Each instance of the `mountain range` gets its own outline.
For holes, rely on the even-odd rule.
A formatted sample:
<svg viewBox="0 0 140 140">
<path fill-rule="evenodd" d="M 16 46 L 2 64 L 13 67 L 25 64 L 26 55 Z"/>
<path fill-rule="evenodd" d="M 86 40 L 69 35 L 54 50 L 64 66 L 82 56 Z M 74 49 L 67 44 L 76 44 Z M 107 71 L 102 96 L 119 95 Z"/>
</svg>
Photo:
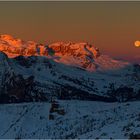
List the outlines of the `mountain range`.
<svg viewBox="0 0 140 140">
<path fill-rule="evenodd" d="M 113 59 L 106 55 L 102 54 L 98 48 L 91 44 L 86 42 L 75 43 L 71 42 L 58 42 L 51 44 L 39 44 L 33 41 L 24 41 L 20 39 L 12 37 L 11 35 L 1 35 L 0 38 L 0 116 L 0 138 L 3 139 L 43 139 L 91 139 L 114 139 L 118 138 L 133 139 L 140 138 L 140 112 L 139 114 L 140 107 L 140 65 Z"/>
<path fill-rule="evenodd" d="M 102 101 L 111 102 L 118 101 L 120 102 L 132 100 L 136 100 L 140 99 L 140 64 L 133 64 L 126 62 L 113 59 L 106 55 L 101 54 L 98 48 L 93 45 L 86 42 L 75 43 L 71 42 L 59 42 L 51 44 L 39 44 L 35 42 L 31 41 L 24 41 L 20 39 L 13 37 L 9 35 L 1 35 L 0 38 L 0 86 L 0 103 L 22 102 L 43 101 L 49 101 L 53 99 L 63 99 L 68 100 L 72 99 L 87 100 Z"/>
</svg>

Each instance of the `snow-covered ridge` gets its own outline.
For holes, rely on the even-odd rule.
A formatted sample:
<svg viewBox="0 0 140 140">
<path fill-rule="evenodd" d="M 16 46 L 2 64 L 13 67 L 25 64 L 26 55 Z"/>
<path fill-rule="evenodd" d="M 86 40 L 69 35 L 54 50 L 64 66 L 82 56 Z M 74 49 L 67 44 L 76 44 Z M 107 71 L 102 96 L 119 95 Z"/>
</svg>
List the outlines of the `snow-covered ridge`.
<svg viewBox="0 0 140 140">
<path fill-rule="evenodd" d="M 126 66 L 126 67 L 109 71 L 101 71 L 91 72 L 84 70 L 80 68 L 71 66 L 56 62 L 52 59 L 42 56 L 32 56 L 28 57 L 20 56 L 13 58 L 8 58 L 8 56 L 1 51 L 0 56 L 1 63 L 0 64 L 0 103 L 20 102 L 41 101 L 47 101 L 54 97 L 61 99 L 75 99 L 99 101 L 105 101 L 109 102 L 118 101 L 126 101 L 134 99 L 140 99 L 140 83 L 139 85 L 140 77 L 140 66 L 138 65 L 132 66 L 134 65 Z"/>
</svg>

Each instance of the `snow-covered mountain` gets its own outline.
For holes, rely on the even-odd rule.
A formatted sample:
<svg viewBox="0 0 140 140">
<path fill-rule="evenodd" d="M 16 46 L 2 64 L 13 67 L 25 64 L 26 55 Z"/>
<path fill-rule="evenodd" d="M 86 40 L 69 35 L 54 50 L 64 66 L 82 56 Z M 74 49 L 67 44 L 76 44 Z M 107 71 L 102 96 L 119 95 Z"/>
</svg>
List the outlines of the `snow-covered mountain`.
<svg viewBox="0 0 140 140">
<path fill-rule="evenodd" d="M 69 43 L 60 42 L 47 45 L 39 44 L 32 41 L 22 41 L 21 39 L 17 39 L 9 35 L 0 35 L 0 104 L 1 102 L 0 111 L 0 138 L 3 139 L 16 138 L 14 139 L 43 138 L 63 139 L 80 138 L 90 139 L 97 138 L 140 138 L 140 124 L 139 101 L 134 100 L 140 100 L 140 65 L 137 64 L 133 65 L 126 62 L 115 60 L 107 56 L 100 53 L 99 49 L 88 43 L 77 43 L 67 42 Z M 12 103 L 10 104 L 1 104 L 3 103 Z M 30 103 L 22 103 L 24 102 L 32 102 Z M 119 102 L 127 102 L 125 103 L 117 103 Z"/>
<path fill-rule="evenodd" d="M 59 42 L 47 45 L 39 44 L 33 41 L 24 41 L 20 39 L 15 38 L 9 35 L 1 35 L 0 38 L 0 51 L 1 51 L 7 54 L 9 58 L 13 58 L 19 56 L 26 56 L 24 57 L 31 56 L 45 56 L 52 59 L 56 62 L 72 66 L 75 66 L 80 68 L 85 69 L 89 71 L 95 71 L 98 69 L 106 70 L 115 69 L 119 69 L 129 64 L 127 62 L 123 62 L 111 59 L 109 56 L 101 55 L 99 49 L 95 47 L 91 44 L 87 43 L 77 43 L 67 42 L 69 43 Z"/>
<path fill-rule="evenodd" d="M 12 102 L 35 101 L 45 101 L 53 99 L 51 98 L 66 99 L 96 100 L 113 102 L 114 101 L 124 101 L 131 100 L 135 98 L 139 99 L 140 93 L 139 83 L 140 79 L 140 65 L 132 65 L 126 62 L 115 60 L 107 56 L 101 54 L 98 49 L 91 45 L 87 43 L 68 43 L 60 42 L 48 45 L 38 44 L 32 41 L 28 41 L 26 42 L 8 35 L 0 35 L 0 51 L 1 49 L 0 58 L 0 80 L 1 84 L 0 91 L 0 102 Z"/>
</svg>

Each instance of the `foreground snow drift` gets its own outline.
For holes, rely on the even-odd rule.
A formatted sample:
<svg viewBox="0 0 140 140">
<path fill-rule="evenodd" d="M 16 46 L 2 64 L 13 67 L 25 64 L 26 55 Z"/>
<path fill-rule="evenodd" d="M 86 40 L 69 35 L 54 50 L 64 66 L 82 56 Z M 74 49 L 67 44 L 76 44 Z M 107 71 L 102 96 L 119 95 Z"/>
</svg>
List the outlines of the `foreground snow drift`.
<svg viewBox="0 0 140 140">
<path fill-rule="evenodd" d="M 115 103 L 110 103 L 83 101 L 73 100 L 71 101 L 58 101 L 58 105 L 54 105 L 50 103 L 42 103 L 14 104 L 0 105 L 0 138 L 130 138 L 130 135 L 140 133 L 140 102 Z M 58 112 L 58 107 L 61 112 Z M 53 110 L 51 109 L 53 105 Z"/>
</svg>

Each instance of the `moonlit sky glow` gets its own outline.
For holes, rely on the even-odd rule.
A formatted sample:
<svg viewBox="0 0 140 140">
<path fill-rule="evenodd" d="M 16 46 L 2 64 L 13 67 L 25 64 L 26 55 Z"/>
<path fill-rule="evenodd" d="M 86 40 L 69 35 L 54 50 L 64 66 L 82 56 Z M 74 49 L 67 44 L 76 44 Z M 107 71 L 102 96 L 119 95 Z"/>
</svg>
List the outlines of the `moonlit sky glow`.
<svg viewBox="0 0 140 140">
<path fill-rule="evenodd" d="M 107 54 L 115 58 L 127 60 L 134 62 L 139 62 L 140 56 L 140 48 L 136 48 L 134 44 L 135 40 L 140 40 L 140 1 L 135 2 L 129 1 L 119 2 L 107 1 L 98 2 L 94 1 L 90 2 L 56 2 L 29 2 L 25 1 L 21 2 L 15 2 L 0 2 L 0 34 L 9 34 L 20 38 L 24 40 L 32 40 L 36 41 L 40 43 L 50 43 L 58 41 L 66 41 L 79 42 L 84 41 L 92 43 L 100 49 L 101 53 Z"/>
</svg>

